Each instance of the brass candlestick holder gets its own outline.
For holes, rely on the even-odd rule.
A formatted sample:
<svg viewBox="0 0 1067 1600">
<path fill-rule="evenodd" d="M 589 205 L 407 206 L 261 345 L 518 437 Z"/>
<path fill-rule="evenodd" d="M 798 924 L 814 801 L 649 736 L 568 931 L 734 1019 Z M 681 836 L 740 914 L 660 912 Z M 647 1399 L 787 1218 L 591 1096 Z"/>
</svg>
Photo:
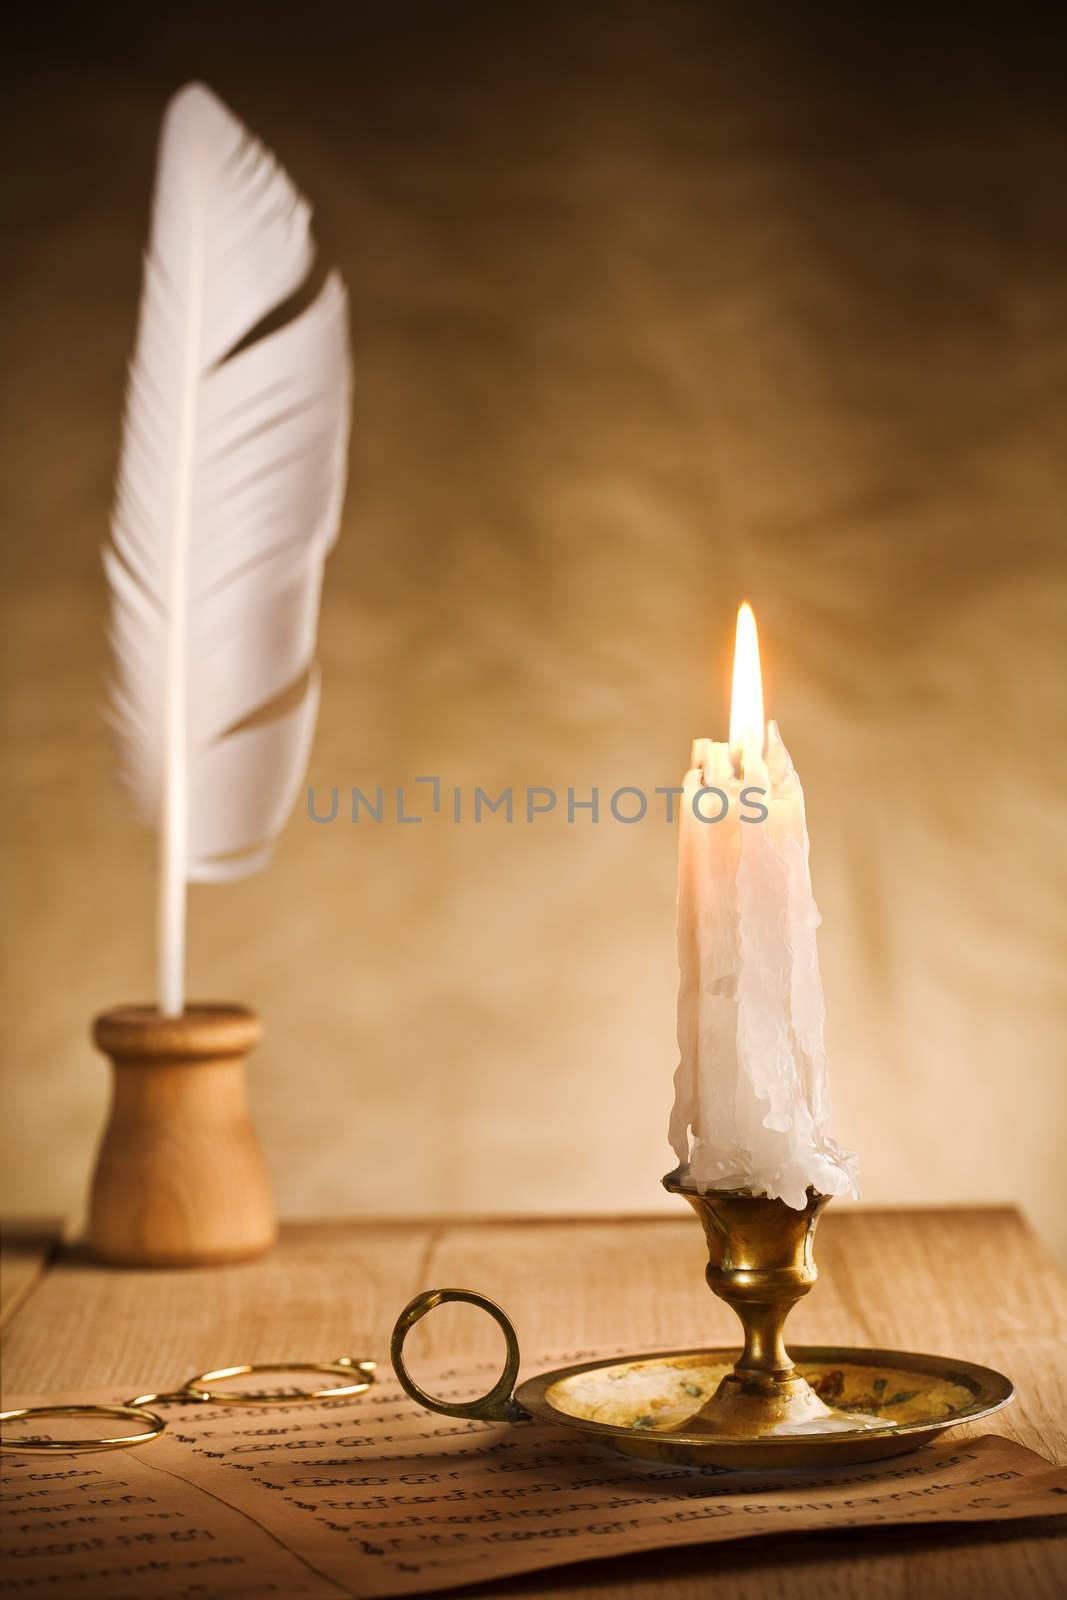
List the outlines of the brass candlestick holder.
<svg viewBox="0 0 1067 1600">
<path fill-rule="evenodd" d="M 817 1280 L 812 1244 L 818 1220 L 830 1199 L 809 1189 L 805 1209 L 797 1211 L 780 1200 L 753 1196 L 744 1191 L 700 1191 L 685 1186 L 673 1173 L 662 1180 L 667 1191 L 684 1196 L 702 1223 L 710 1260 L 705 1274 L 709 1287 L 737 1313 L 746 1338 L 741 1354 L 700 1413 L 700 1421 L 727 1436 L 750 1438 L 813 1426 L 833 1413 L 796 1368 L 784 1345 L 784 1325 L 790 1311 Z"/>
<path fill-rule="evenodd" d="M 669 1192 L 684 1197 L 701 1220 L 708 1246 L 707 1283 L 738 1314 L 744 1333 L 744 1347 L 682 1350 L 597 1360 L 550 1371 L 515 1386 L 521 1360 L 514 1326 L 499 1306 L 471 1290 L 439 1289 L 420 1294 L 404 1309 L 394 1328 L 391 1355 L 398 1381 L 416 1403 L 448 1416 L 506 1423 L 535 1419 L 573 1427 L 623 1454 L 682 1465 L 797 1468 L 860 1462 L 900 1454 L 925 1444 L 948 1428 L 984 1418 L 1010 1401 L 1014 1387 L 1004 1375 L 968 1362 L 908 1352 L 829 1346 L 796 1347 L 795 1364 L 784 1346 L 784 1324 L 791 1309 L 816 1282 L 813 1243 L 817 1222 L 829 1199 L 810 1190 L 803 1211 L 745 1191 L 698 1191 L 673 1173 L 662 1181 Z M 500 1324 L 508 1348 L 504 1370 L 490 1392 L 472 1401 L 430 1395 L 413 1380 L 404 1362 L 403 1347 L 410 1328 L 436 1306 L 456 1299 L 482 1307 Z"/>
</svg>

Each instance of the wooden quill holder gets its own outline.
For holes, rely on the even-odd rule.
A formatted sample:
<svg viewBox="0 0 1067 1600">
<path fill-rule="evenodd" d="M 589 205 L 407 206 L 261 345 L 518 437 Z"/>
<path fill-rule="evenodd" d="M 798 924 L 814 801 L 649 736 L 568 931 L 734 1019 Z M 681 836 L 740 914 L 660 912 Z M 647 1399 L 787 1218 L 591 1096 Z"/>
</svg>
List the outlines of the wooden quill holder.
<svg viewBox="0 0 1067 1600">
<path fill-rule="evenodd" d="M 237 1005 L 189 1005 L 181 1016 L 168 1017 L 149 1007 L 119 1007 L 96 1018 L 92 1039 L 113 1065 L 113 1098 L 92 1184 L 88 1238 L 94 1254 L 102 1260 L 127 1266 L 172 1267 L 229 1262 L 259 1256 L 274 1243 L 276 1227 L 269 1175 L 247 1106 L 245 1060 L 262 1035 L 257 1014 Z"/>
</svg>

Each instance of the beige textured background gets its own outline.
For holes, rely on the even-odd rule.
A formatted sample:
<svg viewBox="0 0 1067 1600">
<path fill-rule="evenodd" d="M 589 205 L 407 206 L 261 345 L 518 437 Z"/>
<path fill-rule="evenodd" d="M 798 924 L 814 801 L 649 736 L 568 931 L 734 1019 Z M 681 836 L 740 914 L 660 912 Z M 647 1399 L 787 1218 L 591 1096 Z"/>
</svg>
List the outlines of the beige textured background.
<svg viewBox="0 0 1067 1600">
<path fill-rule="evenodd" d="M 861 1153 L 868 1202 L 1017 1200 L 1066 1251 L 1062 703 L 1067 485 L 1066 119 L 1053 39 L 1023 19 L 957 40 L 933 19 L 874 39 L 842 12 L 684 4 L 506 7 L 305 4 L 116 10 L 69 8 L 15 42 L 3 115 L 8 233 L 3 258 L 3 625 L 6 733 L 3 1204 L 19 1211 L 78 1208 L 105 1108 L 106 1072 L 85 1037 L 95 1010 L 151 992 L 152 845 L 122 814 L 98 711 L 105 653 L 98 549 L 105 534 L 159 115 L 168 92 L 200 74 L 270 143 L 315 203 L 324 255 L 339 262 L 352 292 L 357 378 L 352 484 L 321 617 L 324 704 L 310 778 L 320 788 L 401 784 L 424 772 L 467 786 L 676 783 L 693 735 L 724 732 L 732 612 L 747 592 L 761 618 L 769 696 L 808 790 L 838 1137 Z M 288 1214 L 648 1208 L 658 1204 L 674 1053 L 673 832 L 663 824 L 316 825 L 295 815 L 269 875 L 192 896 L 191 991 L 257 1005 L 269 1030 L 253 1072 L 255 1112 Z"/>
</svg>

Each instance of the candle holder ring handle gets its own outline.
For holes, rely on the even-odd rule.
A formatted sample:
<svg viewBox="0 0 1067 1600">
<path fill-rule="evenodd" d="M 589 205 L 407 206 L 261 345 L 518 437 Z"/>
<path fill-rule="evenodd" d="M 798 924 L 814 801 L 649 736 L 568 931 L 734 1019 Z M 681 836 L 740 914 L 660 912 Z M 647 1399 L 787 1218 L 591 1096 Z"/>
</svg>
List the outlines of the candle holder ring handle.
<svg viewBox="0 0 1067 1600">
<path fill-rule="evenodd" d="M 391 1340 L 391 1360 L 397 1379 L 408 1396 L 424 1409 L 447 1416 L 494 1422 L 514 1422 L 528 1419 L 529 1415 L 514 1399 L 513 1391 L 520 1364 L 519 1344 L 513 1323 L 499 1305 L 477 1292 L 463 1289 L 442 1288 L 419 1293 L 402 1311 L 395 1324 Z M 469 1401 L 449 1401 L 430 1395 L 411 1376 L 404 1362 L 403 1349 L 408 1333 L 429 1312 L 448 1302 L 469 1303 L 488 1313 L 496 1322 L 504 1335 L 506 1350 L 504 1367 L 496 1383 L 482 1397 Z"/>
</svg>

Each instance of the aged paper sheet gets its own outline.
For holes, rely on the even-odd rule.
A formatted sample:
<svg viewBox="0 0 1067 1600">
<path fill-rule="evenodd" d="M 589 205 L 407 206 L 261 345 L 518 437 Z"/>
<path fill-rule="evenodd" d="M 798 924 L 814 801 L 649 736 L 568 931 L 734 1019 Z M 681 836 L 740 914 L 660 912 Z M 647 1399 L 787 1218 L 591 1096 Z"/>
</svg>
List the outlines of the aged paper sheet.
<svg viewBox="0 0 1067 1600">
<path fill-rule="evenodd" d="M 379 1597 L 423 1593 L 599 1557 L 777 1533 L 915 1522 L 953 1523 L 1067 1515 L 1067 1472 L 1017 1444 L 994 1436 L 945 1443 L 882 1464 L 779 1476 L 629 1464 L 564 1428 L 544 1425 L 492 1426 L 443 1418 L 417 1410 L 386 1372 L 368 1394 L 340 1402 L 252 1410 L 191 1404 L 165 1407 L 171 1425 L 164 1437 L 136 1450 L 75 1456 L 5 1456 L 1 1595 L 71 1595 L 89 1600 L 205 1596 Z M 447 1398 L 476 1393 L 493 1369 L 439 1365 L 424 1380 Z M 112 1392 L 64 1398 L 115 1400 Z M 67 1423 L 41 1424 L 59 1437 Z"/>
</svg>

